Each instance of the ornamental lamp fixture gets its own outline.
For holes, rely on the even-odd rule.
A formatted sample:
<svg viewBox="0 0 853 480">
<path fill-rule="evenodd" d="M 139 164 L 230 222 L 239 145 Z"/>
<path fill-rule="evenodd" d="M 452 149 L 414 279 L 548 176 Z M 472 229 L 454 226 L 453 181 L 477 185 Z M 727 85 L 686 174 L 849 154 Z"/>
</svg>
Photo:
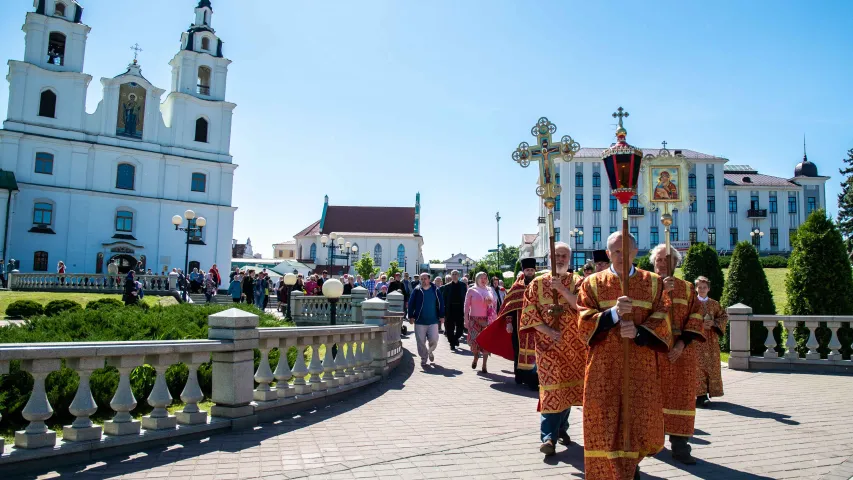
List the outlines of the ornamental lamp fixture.
<svg viewBox="0 0 853 480">
<path fill-rule="evenodd" d="M 186 209 L 184 216 L 187 220 L 191 220 L 195 218 L 195 212 L 192 210 L 188 209 L 187 211 Z"/>
<path fill-rule="evenodd" d="M 322 245 L 325 247 L 329 240 L 329 237 L 325 234 L 321 236 L 320 240 Z"/>
<path fill-rule="evenodd" d="M 639 174 L 643 156 L 642 150 L 631 145 L 626 142 L 627 132 L 623 125 L 623 117 L 628 117 L 629 113 L 624 111 L 620 106 L 615 113 L 611 114 L 614 118 L 618 118 L 618 127 L 616 131 L 616 142 L 602 153 L 601 159 L 605 166 L 612 193 L 622 205 L 627 205 L 637 192 Z"/>
<path fill-rule="evenodd" d="M 327 298 L 336 300 L 342 296 L 344 287 L 341 281 L 337 279 L 330 279 L 323 282 L 322 291 L 323 295 Z"/>
<path fill-rule="evenodd" d="M 287 286 L 291 286 L 295 285 L 297 280 L 297 276 L 292 273 L 288 273 L 284 276 L 283 280 L 285 285 Z"/>
</svg>

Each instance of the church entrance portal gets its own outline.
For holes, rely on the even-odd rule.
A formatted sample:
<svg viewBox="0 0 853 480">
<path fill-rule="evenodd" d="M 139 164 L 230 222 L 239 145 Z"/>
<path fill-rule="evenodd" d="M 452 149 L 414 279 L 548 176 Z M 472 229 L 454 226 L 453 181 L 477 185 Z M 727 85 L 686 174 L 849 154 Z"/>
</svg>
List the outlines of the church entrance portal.
<svg viewBox="0 0 853 480">
<path fill-rule="evenodd" d="M 123 274 L 127 274 L 131 270 L 135 269 L 138 262 L 136 258 L 131 255 L 125 254 L 120 254 L 112 257 L 109 261 L 115 261 L 118 267 L 119 273 Z"/>
</svg>

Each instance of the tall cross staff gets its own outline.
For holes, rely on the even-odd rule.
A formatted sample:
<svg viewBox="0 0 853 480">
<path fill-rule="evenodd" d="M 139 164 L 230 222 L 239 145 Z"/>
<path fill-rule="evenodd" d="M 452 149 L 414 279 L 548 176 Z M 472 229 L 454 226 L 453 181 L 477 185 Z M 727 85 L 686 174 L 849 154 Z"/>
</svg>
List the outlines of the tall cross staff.
<svg viewBox="0 0 853 480">
<path fill-rule="evenodd" d="M 556 131 L 557 127 L 545 117 L 541 117 L 531 129 L 531 135 L 537 138 L 537 145 L 532 147 L 526 142 L 521 142 L 512 155 L 513 160 L 524 168 L 528 167 L 532 161 L 539 161 L 539 178 L 536 193 L 542 200 L 547 212 L 547 221 L 549 237 L 549 245 L 551 261 L 552 278 L 558 279 L 555 260 L 555 233 L 553 212 L 556 204 L 556 198 L 561 192 L 561 186 L 555 182 L 555 161 L 561 159 L 569 163 L 580 149 L 580 145 L 568 135 L 563 136 L 558 144 L 554 145 L 552 141 L 552 136 Z M 552 291 L 554 303 L 550 310 L 553 318 L 558 318 L 562 312 L 558 302 L 559 293 L 554 287 Z"/>
</svg>

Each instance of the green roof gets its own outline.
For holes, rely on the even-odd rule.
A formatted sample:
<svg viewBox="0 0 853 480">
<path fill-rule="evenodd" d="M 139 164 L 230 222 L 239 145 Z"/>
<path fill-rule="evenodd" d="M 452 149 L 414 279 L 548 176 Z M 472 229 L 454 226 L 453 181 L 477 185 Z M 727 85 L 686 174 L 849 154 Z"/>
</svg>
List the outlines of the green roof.
<svg viewBox="0 0 853 480">
<path fill-rule="evenodd" d="M 0 170 L 0 189 L 3 189 L 11 191 L 15 191 L 19 190 L 14 173 L 15 172 Z"/>
</svg>

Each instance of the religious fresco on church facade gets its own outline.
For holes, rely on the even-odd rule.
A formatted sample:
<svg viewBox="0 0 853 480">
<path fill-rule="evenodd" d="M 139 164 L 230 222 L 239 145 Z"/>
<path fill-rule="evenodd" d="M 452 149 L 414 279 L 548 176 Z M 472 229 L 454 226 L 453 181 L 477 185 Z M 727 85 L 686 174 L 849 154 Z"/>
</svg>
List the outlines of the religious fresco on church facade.
<svg viewBox="0 0 853 480">
<path fill-rule="evenodd" d="M 140 139 L 142 138 L 144 126 L 146 91 L 142 86 L 134 82 L 120 85 L 117 127 L 116 132 L 117 135 Z"/>
<path fill-rule="evenodd" d="M 652 166 L 650 170 L 649 180 L 651 184 L 650 186 L 653 193 L 652 202 L 680 202 L 680 171 L 681 167 L 677 166 Z"/>
</svg>

